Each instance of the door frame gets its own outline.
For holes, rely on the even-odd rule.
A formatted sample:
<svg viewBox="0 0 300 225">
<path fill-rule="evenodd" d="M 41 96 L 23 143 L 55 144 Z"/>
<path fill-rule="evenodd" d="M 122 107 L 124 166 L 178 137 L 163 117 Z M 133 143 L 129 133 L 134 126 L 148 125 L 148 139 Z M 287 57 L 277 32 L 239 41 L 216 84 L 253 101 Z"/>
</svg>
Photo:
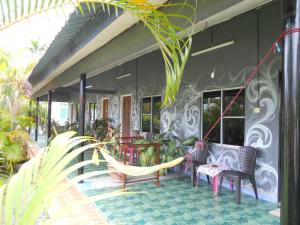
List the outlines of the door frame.
<svg viewBox="0 0 300 225">
<path fill-rule="evenodd" d="M 105 97 L 101 98 L 101 117 L 103 120 L 104 116 L 104 112 L 103 107 L 104 103 L 103 105 L 104 100 L 108 100 L 108 111 L 109 109 L 109 97 Z"/>
<path fill-rule="evenodd" d="M 121 128 L 120 126 L 121 133 L 122 135 L 123 129 L 123 98 L 125 97 L 129 97 L 130 95 L 131 99 L 130 112 L 130 125 L 129 123 L 130 129 L 130 134 L 131 132 L 131 124 L 132 108 L 132 94 L 123 94 L 125 95 L 120 95 L 120 120 Z"/>
</svg>

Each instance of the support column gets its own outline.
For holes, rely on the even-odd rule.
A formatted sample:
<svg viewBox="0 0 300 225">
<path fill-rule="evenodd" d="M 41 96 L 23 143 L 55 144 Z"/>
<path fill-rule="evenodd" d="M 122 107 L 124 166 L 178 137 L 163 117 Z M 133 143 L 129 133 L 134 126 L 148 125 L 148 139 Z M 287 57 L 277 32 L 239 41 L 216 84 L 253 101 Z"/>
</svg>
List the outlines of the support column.
<svg viewBox="0 0 300 225">
<path fill-rule="evenodd" d="M 295 33 L 286 36 L 284 40 L 283 65 L 284 77 L 282 87 L 282 113 L 281 128 L 282 130 L 281 151 L 283 151 L 282 172 L 282 177 L 281 181 L 282 189 L 281 198 L 282 196 L 281 213 L 281 224 L 287 225 L 294 224 L 299 224 L 300 218 L 300 138 L 300 87 L 300 48 L 299 33 Z M 283 17 L 285 30 L 300 26 L 300 0 L 284 0 L 282 3 Z"/>
<path fill-rule="evenodd" d="M 79 134 L 82 136 L 84 136 L 85 118 L 85 113 L 86 95 L 86 74 L 81 74 L 80 79 L 80 90 L 79 99 L 80 103 L 79 120 Z M 80 162 L 84 161 L 84 153 L 81 153 L 78 160 Z M 78 169 L 78 174 L 80 175 L 84 173 L 84 168 L 82 167 Z M 81 144 L 84 145 L 84 143 Z"/>
<path fill-rule="evenodd" d="M 37 97 L 36 102 L 36 110 L 35 125 L 35 140 L 37 143 L 38 139 L 38 135 L 39 119 L 39 97 Z"/>
<path fill-rule="evenodd" d="M 51 89 L 48 93 L 48 116 L 47 131 L 47 135 L 48 141 L 51 136 L 51 119 L 52 103 L 52 93 Z"/>
<path fill-rule="evenodd" d="M 28 115 L 31 119 L 32 113 L 32 101 L 30 98 L 29 107 L 29 115 Z M 31 122 L 28 129 L 28 133 L 30 137 L 31 131 L 31 127 L 32 123 Z"/>
</svg>

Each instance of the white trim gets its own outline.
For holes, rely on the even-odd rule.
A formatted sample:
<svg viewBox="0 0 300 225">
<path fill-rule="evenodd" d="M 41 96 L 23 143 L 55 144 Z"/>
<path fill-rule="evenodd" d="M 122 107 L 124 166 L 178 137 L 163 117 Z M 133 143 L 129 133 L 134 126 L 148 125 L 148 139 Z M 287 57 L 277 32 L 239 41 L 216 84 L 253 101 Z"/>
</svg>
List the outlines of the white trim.
<svg viewBox="0 0 300 225">
<path fill-rule="evenodd" d="M 234 119 L 245 119 L 245 116 L 223 116 L 223 118 Z"/>
<path fill-rule="evenodd" d="M 153 98 L 158 97 L 162 98 L 161 99 L 161 102 L 163 102 L 163 100 L 162 95 L 150 95 L 148 96 L 142 96 L 141 99 L 142 100 L 140 104 L 141 104 L 140 107 L 140 128 L 141 132 L 145 132 L 142 129 L 142 116 L 144 115 L 148 115 L 152 116 L 149 118 L 151 118 L 150 127 L 150 133 L 153 133 L 153 106 L 152 108 L 153 104 Z M 146 98 L 150 98 L 151 100 L 150 104 L 151 108 L 151 112 L 150 114 L 148 113 L 143 113 L 143 108 L 142 103 L 143 105 L 143 99 Z M 160 119 L 160 132 L 161 130 L 161 117 Z M 161 110 L 160 111 L 161 113 Z"/>
<path fill-rule="evenodd" d="M 218 91 L 221 92 L 221 97 L 220 95 L 221 101 L 221 112 L 220 116 L 222 115 L 224 108 L 223 110 L 223 105 L 224 91 L 231 90 L 238 90 L 241 88 L 239 87 L 235 87 L 237 88 L 231 87 L 230 88 L 216 89 L 214 89 L 202 91 L 202 101 L 200 101 L 201 107 L 201 139 L 203 139 L 203 109 L 204 111 L 203 102 L 203 94 L 205 93 L 214 92 Z M 209 143 L 211 144 L 218 145 L 222 147 L 228 147 L 233 148 L 233 146 L 236 146 L 237 148 L 242 147 L 237 145 L 232 145 L 224 144 L 223 126 L 223 119 L 245 119 L 245 113 L 244 111 L 244 116 L 224 116 L 221 118 L 220 125 L 220 143 Z M 244 125 L 244 144 L 245 142 L 245 138 L 246 134 L 245 133 L 246 128 Z M 246 126 L 246 119 L 244 122 Z M 246 101 L 245 104 L 246 106 Z"/>
<path fill-rule="evenodd" d="M 233 145 L 226 144 L 216 143 L 210 143 L 208 144 L 214 145 L 220 147 L 224 147 L 232 149 L 239 150 L 241 146 L 242 147 L 243 146 Z"/>
</svg>

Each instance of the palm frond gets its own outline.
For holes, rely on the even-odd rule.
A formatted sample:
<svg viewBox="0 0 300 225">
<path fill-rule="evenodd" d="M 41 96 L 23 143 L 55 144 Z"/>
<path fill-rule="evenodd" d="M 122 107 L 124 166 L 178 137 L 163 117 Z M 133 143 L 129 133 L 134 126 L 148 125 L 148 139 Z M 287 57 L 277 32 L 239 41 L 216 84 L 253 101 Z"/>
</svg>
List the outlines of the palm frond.
<svg viewBox="0 0 300 225">
<path fill-rule="evenodd" d="M 172 104 L 174 101 L 179 88 L 186 62 L 188 58 L 192 42 L 192 31 L 187 31 L 183 28 L 188 23 L 193 26 L 194 8 L 186 0 L 181 3 L 170 3 L 163 5 L 155 5 L 146 0 L 77 0 L 63 1 L 43 0 L 41 4 L 38 4 L 39 0 L 17 1 L 12 2 L 5 0 L 0 0 L 0 8 L 2 12 L 0 15 L 0 31 L 10 26 L 34 15 L 45 13 L 52 9 L 62 9 L 68 5 L 74 5 L 83 16 L 86 13 L 82 6 L 86 4 L 87 12 L 90 13 L 94 10 L 95 12 L 95 3 L 102 5 L 102 10 L 109 13 L 113 7 L 117 15 L 119 9 L 121 9 L 132 14 L 137 17 L 138 20 L 142 21 L 151 32 L 160 48 L 165 63 L 166 81 L 166 86 L 164 98 L 164 105 Z M 191 16 L 185 16 L 181 14 L 183 8 L 191 9 Z M 159 9 L 171 8 L 173 12 L 171 13 L 164 12 Z M 183 25 L 182 27 L 174 24 L 177 24 L 180 19 Z"/>
<path fill-rule="evenodd" d="M 0 223 L 7 225 L 15 224 L 22 225 L 31 225 L 35 224 L 39 221 L 43 221 L 43 216 L 49 207 L 53 199 L 59 195 L 63 191 L 71 185 L 81 180 L 107 173 L 107 171 L 98 171 L 86 173 L 80 176 L 77 176 L 69 180 L 69 182 L 63 182 L 67 176 L 74 172 L 79 168 L 93 163 L 93 160 L 89 160 L 71 165 L 72 160 L 76 159 L 81 153 L 88 149 L 93 148 L 98 144 L 94 143 L 75 149 L 72 148 L 84 142 L 92 140 L 86 137 L 74 137 L 75 132 L 68 132 L 59 135 L 54 139 L 45 151 L 41 151 L 32 159 L 23 165 L 17 174 L 13 175 L 9 182 L 0 188 Z M 74 151 L 69 152 L 71 149 Z"/>
</svg>

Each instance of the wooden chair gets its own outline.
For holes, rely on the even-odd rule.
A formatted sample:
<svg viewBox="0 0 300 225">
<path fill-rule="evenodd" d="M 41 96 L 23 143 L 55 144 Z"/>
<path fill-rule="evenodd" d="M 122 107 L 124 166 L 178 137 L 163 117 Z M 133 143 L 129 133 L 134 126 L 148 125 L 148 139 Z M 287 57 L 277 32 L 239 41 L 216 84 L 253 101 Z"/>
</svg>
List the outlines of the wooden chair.
<svg viewBox="0 0 300 225">
<path fill-rule="evenodd" d="M 244 146 L 246 147 L 241 147 L 238 154 L 238 169 L 236 170 L 226 170 L 222 171 L 219 186 L 219 192 L 218 190 L 219 195 L 221 194 L 222 184 L 223 177 L 231 178 L 236 184 L 236 200 L 238 204 L 240 204 L 241 198 L 241 180 L 246 179 L 248 179 L 251 183 L 257 200 L 258 198 L 257 189 L 256 185 L 255 176 L 255 171 L 256 159 L 257 151 L 255 148 L 248 146 Z"/>
</svg>

